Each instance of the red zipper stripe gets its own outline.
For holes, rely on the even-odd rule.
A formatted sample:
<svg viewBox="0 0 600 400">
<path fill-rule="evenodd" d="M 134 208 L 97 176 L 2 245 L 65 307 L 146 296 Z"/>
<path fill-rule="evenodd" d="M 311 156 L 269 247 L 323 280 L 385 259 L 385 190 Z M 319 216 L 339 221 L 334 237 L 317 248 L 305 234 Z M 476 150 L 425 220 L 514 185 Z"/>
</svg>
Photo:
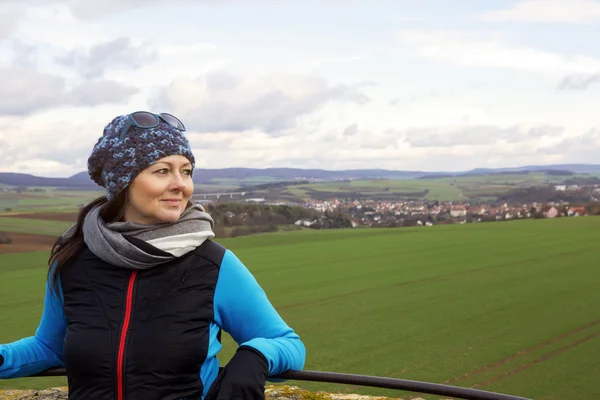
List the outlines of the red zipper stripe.
<svg viewBox="0 0 600 400">
<path fill-rule="evenodd" d="M 133 271 L 129 281 L 127 294 L 125 315 L 123 325 L 121 332 L 118 356 L 117 372 L 118 384 L 118 400 L 124 400 L 123 389 L 123 377 L 124 355 L 126 338 L 131 316 L 131 310 L 132 306 L 134 282 L 137 275 L 137 271 Z"/>
</svg>

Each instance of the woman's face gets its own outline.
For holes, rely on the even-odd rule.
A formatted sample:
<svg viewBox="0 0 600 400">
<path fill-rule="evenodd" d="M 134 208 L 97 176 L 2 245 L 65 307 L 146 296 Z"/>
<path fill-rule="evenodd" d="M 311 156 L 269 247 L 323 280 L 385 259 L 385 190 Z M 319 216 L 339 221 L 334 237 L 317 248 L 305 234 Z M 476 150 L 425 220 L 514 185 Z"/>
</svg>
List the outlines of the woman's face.
<svg viewBox="0 0 600 400">
<path fill-rule="evenodd" d="M 124 220 L 145 224 L 151 224 L 177 221 L 183 212 L 193 192 L 192 171 L 192 165 L 186 157 L 179 155 L 173 155 L 161 159 L 141 172 L 135 179 L 128 189 L 128 202 L 125 206 Z"/>
</svg>

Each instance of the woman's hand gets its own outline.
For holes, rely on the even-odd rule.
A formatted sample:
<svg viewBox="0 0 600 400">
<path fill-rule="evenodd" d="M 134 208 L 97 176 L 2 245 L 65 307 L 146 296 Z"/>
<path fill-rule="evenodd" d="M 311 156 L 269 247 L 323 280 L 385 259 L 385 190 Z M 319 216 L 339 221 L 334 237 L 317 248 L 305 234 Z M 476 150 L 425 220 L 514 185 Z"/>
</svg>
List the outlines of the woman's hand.
<svg viewBox="0 0 600 400">
<path fill-rule="evenodd" d="M 265 358 L 260 352 L 249 346 L 241 346 L 237 351 L 230 361 L 219 375 L 213 384 L 206 397 L 206 400 L 265 400 L 264 390 L 268 372 L 268 364 Z"/>
</svg>

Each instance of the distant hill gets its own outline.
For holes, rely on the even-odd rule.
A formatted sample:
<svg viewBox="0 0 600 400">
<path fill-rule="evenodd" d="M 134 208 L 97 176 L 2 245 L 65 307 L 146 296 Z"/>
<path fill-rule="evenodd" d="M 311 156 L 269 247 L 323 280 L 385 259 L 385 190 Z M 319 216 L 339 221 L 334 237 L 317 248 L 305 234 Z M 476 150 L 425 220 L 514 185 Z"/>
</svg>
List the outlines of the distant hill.
<svg viewBox="0 0 600 400">
<path fill-rule="evenodd" d="M 194 181 L 199 184 L 204 183 L 209 183 L 215 179 L 225 179 L 240 180 L 259 177 L 268 177 L 274 180 L 288 181 L 296 179 L 312 179 L 325 180 L 348 179 L 411 179 L 419 176 L 431 174 L 430 172 L 418 171 L 398 171 L 377 169 L 369 170 L 348 170 L 334 171 L 318 169 L 274 168 L 256 169 L 250 168 L 199 169 L 194 170 Z M 81 181 L 89 180 L 87 172 L 81 172 L 69 178 Z M 0 172 L 0 182 L 2 182 L 1 174 Z"/>
<path fill-rule="evenodd" d="M 553 165 L 532 165 L 519 167 L 503 168 L 478 168 L 465 172 L 465 174 L 483 174 L 490 173 L 513 172 L 525 171 L 538 172 L 544 172 L 550 170 L 557 170 L 568 171 L 579 174 L 584 173 L 600 173 L 600 165 L 586 164 L 555 164 Z"/>
<path fill-rule="evenodd" d="M 421 176 L 417 179 L 430 179 L 454 177 L 466 176 L 485 175 L 514 174 L 545 173 L 548 175 L 562 175 L 567 176 L 575 174 L 596 174 L 600 173 L 600 165 L 578 164 L 558 164 L 556 165 L 549 165 L 529 166 L 506 168 L 478 168 L 462 172 L 431 174 Z"/>
<path fill-rule="evenodd" d="M 554 165 L 527 166 L 510 168 L 478 168 L 462 172 L 451 172 L 439 171 L 435 172 L 421 171 L 408 171 L 377 169 L 333 170 L 286 168 L 268 168 L 264 169 L 242 168 L 207 169 L 196 169 L 193 180 L 197 184 L 210 184 L 220 180 L 230 180 L 232 184 L 243 185 L 245 180 L 251 180 L 255 178 L 267 179 L 267 181 L 320 180 L 324 181 L 366 179 L 414 179 L 418 178 L 466 175 L 474 175 L 532 171 L 532 172 L 557 171 L 579 173 L 600 173 L 600 165 L 578 164 L 558 164 Z M 81 172 L 67 178 L 50 178 L 18 173 L 0 173 L 0 184 L 16 186 L 46 186 L 76 189 L 96 190 L 100 188 L 88 176 L 87 172 Z"/>
<path fill-rule="evenodd" d="M 330 181 L 343 179 L 347 180 L 356 179 L 413 179 L 420 176 L 431 174 L 430 172 L 418 171 L 363 170 L 330 171 L 317 169 L 271 168 L 262 169 L 242 168 L 227 168 L 223 169 L 197 169 L 194 174 L 194 183 L 199 184 L 209 184 L 222 179 L 232 180 L 232 184 L 244 184 L 240 181 L 256 178 L 267 178 L 271 181 L 316 180 Z M 0 184 L 4 184 L 16 186 L 46 186 L 93 190 L 100 188 L 89 177 L 87 172 L 80 172 L 68 178 L 48 178 L 25 174 L 0 172 Z"/>
<path fill-rule="evenodd" d="M 77 177 L 77 176 L 66 178 L 49 178 L 36 176 L 28 174 L 14 173 L 0 173 L 0 183 L 3 184 L 15 186 L 36 186 L 59 187 L 78 189 L 88 189 L 92 190 L 101 188 L 85 175 L 87 179 L 82 179 L 81 176 Z"/>
</svg>

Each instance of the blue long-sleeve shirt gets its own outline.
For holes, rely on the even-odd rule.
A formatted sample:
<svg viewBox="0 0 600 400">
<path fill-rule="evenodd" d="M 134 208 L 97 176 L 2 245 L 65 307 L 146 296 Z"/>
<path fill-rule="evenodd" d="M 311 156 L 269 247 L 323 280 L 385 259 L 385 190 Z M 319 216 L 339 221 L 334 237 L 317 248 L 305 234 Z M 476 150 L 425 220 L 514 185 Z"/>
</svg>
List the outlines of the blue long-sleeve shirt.
<svg viewBox="0 0 600 400">
<path fill-rule="evenodd" d="M 219 329 L 226 330 L 239 345 L 251 346 L 264 355 L 268 363 L 268 375 L 275 375 L 288 370 L 302 370 L 306 356 L 306 349 L 299 336 L 283 320 L 268 299 L 265 293 L 247 268 L 230 250 L 226 250 L 220 268 L 214 295 L 214 320 L 211 324 L 208 353 L 201 367 L 200 375 L 206 392 L 216 377 L 219 369 L 219 363 L 216 356 L 222 347 L 217 337 Z M 0 355 L 4 357 L 4 362 L 0 367 L 0 379 L 24 377 L 55 367 L 64 367 L 63 344 L 68 322 L 63 309 L 63 293 L 59 280 L 58 293 L 50 288 L 47 282 L 43 313 L 35 335 L 8 344 L 0 345 Z"/>
</svg>

